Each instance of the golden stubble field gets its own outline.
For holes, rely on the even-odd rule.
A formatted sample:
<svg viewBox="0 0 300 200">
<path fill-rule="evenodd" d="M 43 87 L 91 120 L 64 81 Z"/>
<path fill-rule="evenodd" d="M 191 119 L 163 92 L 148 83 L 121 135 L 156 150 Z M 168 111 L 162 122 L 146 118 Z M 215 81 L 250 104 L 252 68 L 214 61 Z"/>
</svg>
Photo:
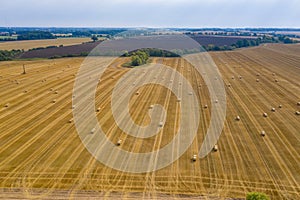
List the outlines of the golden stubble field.
<svg viewBox="0 0 300 200">
<path fill-rule="evenodd" d="M 184 59 L 174 58 L 152 58 L 152 62 L 168 65 L 184 75 L 192 84 L 200 103 L 200 125 L 196 139 L 186 152 L 170 166 L 154 172 L 139 174 L 125 173 L 106 167 L 91 156 L 81 143 L 73 122 L 69 123 L 72 118 L 72 92 L 75 76 L 84 58 L 72 58 L 52 60 L 0 62 L 0 199 L 19 198 L 30 199 L 95 197 L 119 199 L 142 198 L 146 199 L 193 198 L 223 198 L 227 197 L 244 198 L 247 192 L 254 191 L 266 192 L 272 199 L 300 199 L 300 117 L 294 113 L 300 108 L 297 104 L 300 100 L 300 45 L 267 45 L 258 47 L 229 52 L 216 52 L 210 53 L 221 73 L 226 87 L 227 99 L 227 114 L 224 128 L 218 144 L 218 152 L 213 152 L 203 159 L 191 162 L 192 155 L 198 152 L 210 121 L 210 100 L 208 90 L 201 76 Z M 97 112 L 99 123 L 111 141 L 116 142 L 119 137 L 124 141 L 119 148 L 135 152 L 147 152 L 160 148 L 170 142 L 178 128 L 179 108 L 175 96 L 168 90 L 158 85 L 147 85 L 139 90 L 139 95 L 132 96 L 130 103 L 130 114 L 137 124 L 146 125 L 150 120 L 147 114 L 149 106 L 155 103 L 163 105 L 168 112 L 165 126 L 157 135 L 143 140 L 127 135 L 116 126 L 110 109 L 111 101 L 110 97 L 116 81 L 130 69 L 121 67 L 124 60 L 120 59 L 107 69 L 103 81 L 98 86 L 95 108 L 100 107 L 102 112 Z M 27 66 L 27 74 L 21 75 L 23 63 Z M 266 134 L 265 138 L 260 135 L 262 129 Z M 117 155 L 109 155 L 113 159 L 117 159 Z M 234 120 L 238 114 L 240 121 Z M 264 111 L 269 117 L 263 117 Z M 270 111 L 274 106 L 275 112 Z M 203 108 L 206 103 L 208 108 Z"/>
<path fill-rule="evenodd" d="M 90 42 L 91 40 L 90 38 L 86 37 L 84 38 L 62 38 L 52 39 L 40 40 L 16 41 L 0 42 L 0 50 L 6 50 L 19 49 L 23 49 L 26 51 L 33 48 L 44 47 L 51 46 L 55 45 L 56 46 L 62 45 L 67 46 L 73 45 L 80 44 L 84 42 Z"/>
</svg>

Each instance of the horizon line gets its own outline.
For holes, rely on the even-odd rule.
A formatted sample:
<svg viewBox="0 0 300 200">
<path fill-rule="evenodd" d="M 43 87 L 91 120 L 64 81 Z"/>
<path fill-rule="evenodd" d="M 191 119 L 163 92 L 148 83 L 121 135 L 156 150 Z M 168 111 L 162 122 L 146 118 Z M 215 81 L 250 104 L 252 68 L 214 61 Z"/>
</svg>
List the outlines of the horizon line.
<svg viewBox="0 0 300 200">
<path fill-rule="evenodd" d="M 215 26 L 207 27 L 154 27 L 148 26 L 150 27 L 142 26 L 97 26 L 0 26 L 0 28 L 93 28 L 120 29 L 142 29 L 140 28 L 147 29 L 300 29 L 300 27 L 278 27 L 274 26 L 274 27 L 269 26 L 263 27 L 265 26 L 260 26 L 254 27 L 256 26 L 250 27 L 252 26 L 238 27 L 219 27 Z"/>
</svg>

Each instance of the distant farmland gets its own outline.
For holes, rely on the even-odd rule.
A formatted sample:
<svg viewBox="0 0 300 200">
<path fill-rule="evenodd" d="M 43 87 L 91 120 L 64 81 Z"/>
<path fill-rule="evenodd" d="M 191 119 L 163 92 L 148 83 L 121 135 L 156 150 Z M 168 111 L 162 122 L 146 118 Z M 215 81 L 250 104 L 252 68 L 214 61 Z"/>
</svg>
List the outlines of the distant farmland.
<svg viewBox="0 0 300 200">
<path fill-rule="evenodd" d="M 26 52 L 21 55 L 20 54 L 20 58 L 43 58 L 60 57 L 64 57 L 70 55 L 79 55 L 88 53 L 96 47 L 100 42 L 99 40 L 98 42 L 73 45 L 65 47 L 55 48 L 51 48 L 35 50 Z M 216 46 L 222 46 L 226 45 L 229 46 L 236 43 L 237 41 L 245 39 L 255 39 L 255 37 L 251 37 L 225 36 L 191 36 L 194 40 L 198 42 L 200 45 L 205 46 L 212 44 Z M 122 44 L 118 44 L 120 45 L 119 50 L 124 50 L 123 47 L 125 48 L 127 47 Z M 169 47 L 173 44 L 168 44 Z"/>
<path fill-rule="evenodd" d="M 80 43 L 91 41 L 91 39 L 89 38 L 60 38 L 56 39 L 38 40 L 14 41 L 12 41 L 0 42 L 0 50 L 5 50 L 20 49 L 24 49 L 25 51 L 34 48 L 51 46 L 57 46 L 61 45 L 68 46 L 78 44 L 82 44 Z"/>
</svg>

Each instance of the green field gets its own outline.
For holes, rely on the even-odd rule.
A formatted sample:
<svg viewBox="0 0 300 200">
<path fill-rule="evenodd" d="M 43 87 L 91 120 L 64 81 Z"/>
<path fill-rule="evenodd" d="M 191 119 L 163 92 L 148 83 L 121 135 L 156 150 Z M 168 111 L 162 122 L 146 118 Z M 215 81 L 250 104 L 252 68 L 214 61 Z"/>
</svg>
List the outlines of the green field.
<svg viewBox="0 0 300 200">
<path fill-rule="evenodd" d="M 0 40 L 5 39 L 12 39 L 17 40 L 17 36 L 0 36 Z"/>
</svg>

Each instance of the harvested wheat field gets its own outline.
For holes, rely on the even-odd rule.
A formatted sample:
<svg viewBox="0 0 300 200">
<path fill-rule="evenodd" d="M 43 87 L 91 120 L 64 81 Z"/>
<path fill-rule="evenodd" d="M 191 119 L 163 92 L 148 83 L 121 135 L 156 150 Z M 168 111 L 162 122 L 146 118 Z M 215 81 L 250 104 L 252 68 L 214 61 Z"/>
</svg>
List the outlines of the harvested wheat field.
<svg viewBox="0 0 300 200">
<path fill-rule="evenodd" d="M 84 58 L 73 58 L 49 60 L 0 62 L 0 199 L 47 199 L 51 198 L 64 199 L 74 198 L 139 199 L 215 199 L 244 198 L 249 191 L 257 191 L 266 193 L 273 199 L 300 199 L 300 116 L 295 114 L 300 108 L 297 104 L 300 100 L 300 45 L 267 45 L 258 47 L 228 52 L 212 52 L 211 56 L 219 68 L 225 84 L 227 96 L 227 113 L 224 128 L 215 150 L 203 159 L 192 161 L 193 155 L 197 154 L 209 125 L 211 104 L 208 90 L 201 76 L 185 60 L 178 58 L 151 58 L 153 63 L 162 63 L 175 69 L 190 81 L 200 104 L 200 125 L 195 140 L 185 153 L 171 165 L 154 172 L 144 173 L 126 173 L 109 168 L 94 159 L 82 144 L 74 125 L 72 111 L 72 92 L 75 76 Z M 129 106 L 132 118 L 137 124 L 144 125 L 149 123 L 150 119 L 147 113 L 153 104 L 161 104 L 168 112 L 165 125 L 157 135 L 144 139 L 136 138 L 121 131 L 115 123 L 110 109 L 113 86 L 129 69 L 121 66 L 125 58 L 120 58 L 109 67 L 98 86 L 95 109 L 99 122 L 107 136 L 119 148 L 137 153 L 148 152 L 161 148 L 171 141 L 178 127 L 180 113 L 178 100 L 168 89 L 152 83 L 141 88 L 131 97 Z M 26 67 L 26 74 L 21 74 L 23 63 Z M 119 155 L 110 155 L 110 159 L 117 160 Z M 157 77 L 164 77 L 164 71 L 159 71 Z M 266 113 L 267 117 L 262 116 Z"/>
<path fill-rule="evenodd" d="M 69 46 L 84 43 L 82 42 L 87 42 L 91 41 L 91 39 L 86 37 L 84 38 L 63 38 L 53 39 L 37 40 L 17 41 L 0 42 L 0 50 L 6 50 L 19 49 L 23 49 L 26 51 L 33 48 L 43 47 L 52 46 L 58 46 L 60 45 Z"/>
</svg>

